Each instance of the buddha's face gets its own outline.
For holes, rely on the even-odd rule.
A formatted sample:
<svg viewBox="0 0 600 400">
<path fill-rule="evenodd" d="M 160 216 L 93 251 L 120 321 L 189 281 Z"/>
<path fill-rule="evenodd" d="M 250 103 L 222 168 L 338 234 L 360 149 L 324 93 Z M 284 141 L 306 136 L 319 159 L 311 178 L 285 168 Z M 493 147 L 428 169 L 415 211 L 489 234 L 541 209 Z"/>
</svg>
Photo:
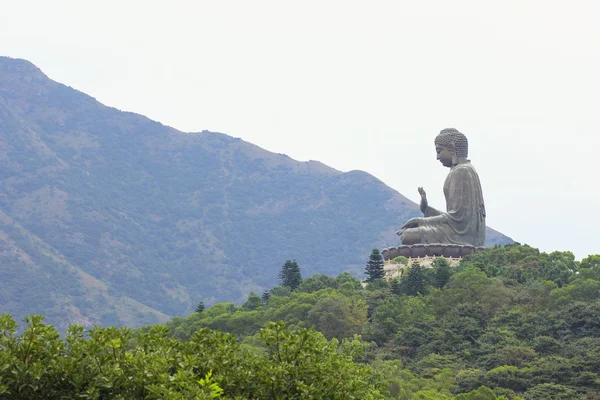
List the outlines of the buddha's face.
<svg viewBox="0 0 600 400">
<path fill-rule="evenodd" d="M 443 166 L 448 167 L 452 167 L 452 163 L 454 152 L 453 150 L 441 145 L 436 145 L 437 159 L 441 162 Z"/>
</svg>

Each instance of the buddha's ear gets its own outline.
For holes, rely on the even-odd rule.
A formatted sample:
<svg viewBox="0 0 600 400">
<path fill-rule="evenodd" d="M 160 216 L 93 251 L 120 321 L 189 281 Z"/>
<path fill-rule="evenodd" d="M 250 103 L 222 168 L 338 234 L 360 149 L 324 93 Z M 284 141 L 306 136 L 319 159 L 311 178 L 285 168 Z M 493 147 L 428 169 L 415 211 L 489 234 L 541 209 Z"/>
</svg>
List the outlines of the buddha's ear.
<svg viewBox="0 0 600 400">
<path fill-rule="evenodd" d="M 448 148 L 452 153 L 452 163 L 453 165 L 457 165 L 458 163 L 458 158 L 455 144 L 453 143 L 451 143 L 448 147 Z"/>
</svg>

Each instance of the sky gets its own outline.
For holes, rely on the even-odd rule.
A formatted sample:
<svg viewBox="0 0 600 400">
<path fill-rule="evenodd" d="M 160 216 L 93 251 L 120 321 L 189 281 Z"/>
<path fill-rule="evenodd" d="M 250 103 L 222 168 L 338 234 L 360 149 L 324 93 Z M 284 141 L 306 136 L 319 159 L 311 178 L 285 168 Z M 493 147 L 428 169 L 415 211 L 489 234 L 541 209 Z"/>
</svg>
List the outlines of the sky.
<svg viewBox="0 0 600 400">
<path fill-rule="evenodd" d="M 342 171 L 365 170 L 414 201 L 419 201 L 417 187 L 424 186 L 432 206 L 444 209 L 442 185 L 448 171 L 437 162 L 433 141 L 441 129 L 455 126 L 469 138 L 469 157 L 480 175 L 486 203 L 488 225 L 515 239 L 546 251 L 570 250 L 579 258 L 600 253 L 600 31 L 598 1 L 513 0 L 493 1 L 356 1 L 344 0 L 162 1 L 0 0 L 0 55 L 30 60 L 51 78 L 89 94 L 108 106 L 139 113 L 183 131 L 209 130 L 225 133 L 302 161 L 317 160 Z"/>
</svg>

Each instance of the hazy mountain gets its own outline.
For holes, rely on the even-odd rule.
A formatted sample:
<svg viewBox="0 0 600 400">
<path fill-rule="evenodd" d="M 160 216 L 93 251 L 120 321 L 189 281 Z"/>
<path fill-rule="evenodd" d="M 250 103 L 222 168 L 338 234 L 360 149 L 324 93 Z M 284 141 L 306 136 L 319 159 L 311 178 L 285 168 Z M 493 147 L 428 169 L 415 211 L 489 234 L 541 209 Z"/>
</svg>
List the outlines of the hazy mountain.
<svg viewBox="0 0 600 400">
<path fill-rule="evenodd" d="M 298 162 L 285 155 L 271 153 L 242 140 L 215 132 L 183 133 L 139 115 L 104 106 L 90 96 L 53 81 L 28 61 L 0 57 L 0 273 L 0 310 L 20 316 L 41 311 L 62 328 L 69 322 L 139 325 L 190 312 L 199 301 L 241 301 L 252 291 L 259 291 L 276 284 L 277 274 L 284 260 L 297 258 L 304 274 L 320 273 L 335 274 L 347 270 L 360 276 L 371 249 L 398 243 L 394 231 L 409 217 L 419 215 L 418 206 L 367 173 L 358 171 L 343 173 L 316 161 Z M 489 229 L 488 244 L 508 243 L 511 239 Z"/>
</svg>

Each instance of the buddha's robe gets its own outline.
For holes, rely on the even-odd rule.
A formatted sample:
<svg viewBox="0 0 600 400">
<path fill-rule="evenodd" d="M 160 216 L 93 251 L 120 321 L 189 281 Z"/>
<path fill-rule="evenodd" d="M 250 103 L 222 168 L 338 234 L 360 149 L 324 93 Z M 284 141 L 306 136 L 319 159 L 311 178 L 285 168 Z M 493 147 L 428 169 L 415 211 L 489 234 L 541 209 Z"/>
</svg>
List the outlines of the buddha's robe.
<svg viewBox="0 0 600 400">
<path fill-rule="evenodd" d="M 416 229 L 420 232 L 421 243 L 428 244 L 438 243 L 483 246 L 485 238 L 485 208 L 480 181 L 475 168 L 468 161 L 452 167 L 444 183 L 444 193 L 446 200 L 446 213 L 441 212 L 428 206 L 422 221 Z"/>
</svg>

